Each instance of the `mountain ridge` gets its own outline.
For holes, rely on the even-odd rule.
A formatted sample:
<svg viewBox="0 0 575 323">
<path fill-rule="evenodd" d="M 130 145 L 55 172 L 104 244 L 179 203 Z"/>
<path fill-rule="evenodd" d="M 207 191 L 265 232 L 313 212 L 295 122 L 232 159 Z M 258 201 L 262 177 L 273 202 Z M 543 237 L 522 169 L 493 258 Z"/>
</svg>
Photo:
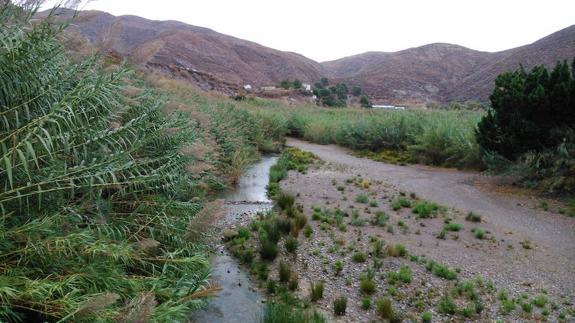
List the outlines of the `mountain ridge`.
<svg viewBox="0 0 575 323">
<path fill-rule="evenodd" d="M 405 104 L 421 104 L 428 102 L 464 101 L 468 100 L 487 101 L 496 75 L 509 70 L 515 70 L 521 65 L 528 68 L 541 64 L 551 67 L 559 60 L 571 60 L 575 55 L 575 24 L 563 29 L 530 44 L 498 52 L 485 52 L 450 43 L 433 43 L 394 52 L 371 51 L 320 63 L 292 51 L 279 51 L 254 42 L 219 33 L 209 28 L 195 26 L 174 20 L 156 21 L 132 15 L 116 16 L 100 11 L 80 11 L 70 28 L 87 39 L 94 46 L 102 50 L 112 52 L 141 66 L 189 80 L 205 90 L 223 90 L 231 93 L 239 90 L 245 85 L 249 84 L 255 87 L 272 86 L 284 79 L 298 79 L 307 83 L 317 82 L 321 77 L 328 77 L 333 82 L 345 82 L 351 85 L 360 85 L 374 102 Z M 60 10 L 59 16 L 69 18 L 74 11 Z"/>
</svg>

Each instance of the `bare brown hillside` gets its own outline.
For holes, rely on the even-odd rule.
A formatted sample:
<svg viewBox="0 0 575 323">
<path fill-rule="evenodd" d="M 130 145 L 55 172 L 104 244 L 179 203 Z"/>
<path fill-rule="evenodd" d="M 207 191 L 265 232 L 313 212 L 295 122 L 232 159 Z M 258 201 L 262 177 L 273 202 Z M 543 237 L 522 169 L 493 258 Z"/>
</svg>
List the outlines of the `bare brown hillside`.
<svg viewBox="0 0 575 323">
<path fill-rule="evenodd" d="M 319 63 L 295 53 L 279 51 L 248 41 L 225 35 L 206 28 L 198 27 L 174 21 L 155 21 L 133 16 L 114 16 L 100 11 L 86 11 L 80 13 L 69 30 L 83 35 L 94 46 L 119 55 L 139 65 L 193 82 L 205 90 L 227 90 L 232 92 L 247 84 L 257 87 L 277 84 L 284 79 L 299 79 L 304 82 L 315 82 L 324 76 L 329 77 L 333 82 L 342 81 L 351 85 L 360 84 L 375 103 L 420 104 L 431 101 L 441 102 L 474 100 L 487 101 L 496 76 L 505 71 L 517 69 L 521 64 L 528 69 L 540 63 L 551 67 L 557 60 L 571 60 L 575 55 L 575 24 L 529 45 L 494 53 L 482 52 L 451 44 L 436 43 L 397 52 L 370 52 L 323 63 Z M 72 11 L 64 10 L 59 15 L 70 18 Z"/>
</svg>

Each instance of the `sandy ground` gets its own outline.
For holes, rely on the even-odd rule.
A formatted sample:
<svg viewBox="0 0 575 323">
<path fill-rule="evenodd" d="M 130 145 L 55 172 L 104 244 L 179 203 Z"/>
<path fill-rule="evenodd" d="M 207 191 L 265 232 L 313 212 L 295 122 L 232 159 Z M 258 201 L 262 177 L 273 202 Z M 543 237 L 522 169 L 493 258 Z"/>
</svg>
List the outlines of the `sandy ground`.
<svg viewBox="0 0 575 323">
<path fill-rule="evenodd" d="M 370 250 L 369 236 L 385 241 L 386 245 L 397 243 L 405 245 L 410 254 L 422 256 L 460 270 L 459 279 L 470 279 L 478 275 L 494 282 L 497 289 L 506 289 L 512 297 L 525 292 L 531 297 L 547 292 L 547 297 L 563 307 L 572 305 L 575 300 L 575 218 L 544 211 L 536 207 L 541 201 L 530 197 L 498 193 L 489 185 L 478 185 L 489 179 L 476 173 L 417 166 L 396 166 L 356 157 L 343 148 L 331 145 L 325 146 L 289 139 L 287 144 L 311 152 L 327 163 L 304 174 L 290 172 L 289 178 L 281 183 L 282 189 L 298 196 L 297 203 L 302 204 L 307 215 L 311 215 L 313 206 L 329 209 L 339 208 L 349 213 L 356 209 L 361 218 L 369 221 L 377 211 L 385 211 L 390 217 L 388 223 L 393 229 L 372 225 L 368 222 L 364 226 L 347 225 L 347 231 L 323 227 L 316 221 L 310 221 L 315 232 L 311 240 L 300 236 L 300 246 L 297 258 L 289 260 L 300 274 L 300 297 L 308 296 L 309 281 L 326 280 L 325 298 L 317 304 L 334 320 L 344 322 L 356 321 L 360 322 L 369 321 L 376 318 L 373 307 L 367 311 L 360 308 L 360 300 L 364 297 L 359 291 L 358 283 L 360 275 L 372 266 L 371 260 L 364 263 L 350 262 L 352 252 Z M 396 271 L 403 263 L 412 269 L 414 280 L 409 284 L 397 288 L 398 294 L 392 299 L 404 313 L 434 312 L 434 318 L 442 318 L 435 311 L 434 301 L 453 285 L 430 274 L 422 265 L 405 258 L 383 258 L 383 267 L 374 276 L 379 291 L 370 297 L 374 300 L 378 296 L 389 296 L 385 272 Z M 436 202 L 449 208 L 444 214 L 433 219 L 418 220 L 408 207 L 394 212 L 390 203 L 399 196 L 400 192 L 416 194 L 417 198 Z M 509 321 L 538 320 L 541 309 L 535 309 L 532 314 L 522 313 L 520 308 L 510 316 L 501 317 L 494 294 L 484 293 L 486 309 L 473 320 L 488 321 L 499 318 Z M 331 317 L 333 298 L 345 294 L 348 298 L 348 314 L 342 318 Z M 463 225 L 463 230 L 447 234 L 445 240 L 435 238 L 442 228 L 446 218 Z M 362 192 L 377 202 L 376 208 L 356 202 L 355 197 Z M 369 180 L 371 185 L 367 188 L 345 182 L 358 176 Z M 464 219 L 469 210 L 482 216 L 482 223 L 471 223 Z M 344 261 L 344 269 L 340 275 L 334 275 L 332 267 L 336 260 Z M 470 230 L 479 227 L 487 232 L 485 239 L 477 239 Z M 341 250 L 333 247 L 337 240 L 345 243 Z M 560 309 L 552 311 L 549 320 L 553 321 Z M 527 240 L 532 249 L 522 247 Z M 337 186 L 345 186 L 344 192 L 338 191 Z M 404 222 L 404 229 L 396 224 Z M 416 302 L 420 303 L 418 308 L 413 307 Z"/>
</svg>

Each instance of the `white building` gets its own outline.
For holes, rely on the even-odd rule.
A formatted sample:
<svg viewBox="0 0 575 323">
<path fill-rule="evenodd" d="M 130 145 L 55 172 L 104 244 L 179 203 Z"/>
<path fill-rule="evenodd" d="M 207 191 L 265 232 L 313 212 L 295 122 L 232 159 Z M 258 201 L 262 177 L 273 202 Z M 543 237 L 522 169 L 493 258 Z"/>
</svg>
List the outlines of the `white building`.
<svg viewBox="0 0 575 323">
<path fill-rule="evenodd" d="M 244 89 L 248 91 L 251 91 L 252 90 L 252 86 L 249 84 L 247 84 L 243 86 Z"/>
<path fill-rule="evenodd" d="M 405 110 L 405 107 L 401 106 L 387 105 L 372 105 L 372 108 L 380 109 L 384 109 L 401 110 Z"/>
<path fill-rule="evenodd" d="M 312 88 L 311 84 L 303 83 L 302 86 L 302 88 L 309 92 L 313 91 L 312 90 Z"/>
</svg>

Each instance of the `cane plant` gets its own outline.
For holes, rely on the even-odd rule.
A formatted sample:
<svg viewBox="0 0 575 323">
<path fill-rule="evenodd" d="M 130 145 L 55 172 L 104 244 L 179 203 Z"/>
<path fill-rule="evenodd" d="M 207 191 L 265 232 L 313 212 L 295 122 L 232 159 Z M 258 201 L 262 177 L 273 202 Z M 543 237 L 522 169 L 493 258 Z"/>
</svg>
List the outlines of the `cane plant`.
<svg viewBox="0 0 575 323">
<path fill-rule="evenodd" d="M 38 5 L 19 6 L 3 1 L 0 7 L 0 321 L 166 321 L 183 320 L 189 312 L 201 305 L 202 299 L 214 289 L 208 286 L 209 267 L 196 232 L 191 230 L 194 219 L 202 209 L 202 205 L 192 201 L 192 181 L 183 168 L 191 161 L 179 152 L 196 137 L 196 131 L 182 115 L 166 115 L 161 111 L 163 100 L 152 92 L 144 89 L 128 95 L 125 90 L 132 76 L 124 69 L 105 71 L 96 57 L 77 63 L 70 62 L 58 40 L 64 27 L 55 23 L 54 12 L 42 21 L 33 20 Z"/>
</svg>

